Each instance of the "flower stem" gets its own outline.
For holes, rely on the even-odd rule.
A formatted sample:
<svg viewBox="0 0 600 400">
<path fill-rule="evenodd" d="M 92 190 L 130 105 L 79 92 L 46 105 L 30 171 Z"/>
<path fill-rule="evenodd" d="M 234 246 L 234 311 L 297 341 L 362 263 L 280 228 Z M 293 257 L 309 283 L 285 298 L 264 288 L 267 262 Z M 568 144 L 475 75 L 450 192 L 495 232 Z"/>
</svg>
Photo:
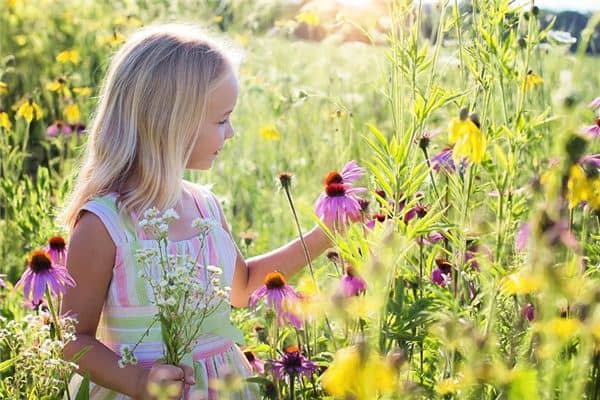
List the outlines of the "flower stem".
<svg viewBox="0 0 600 400">
<path fill-rule="evenodd" d="M 313 269 L 310 255 L 307 246 L 305 242 L 299 222 L 291 194 L 289 190 L 289 186 L 283 186 L 294 217 L 299 236 L 309 269 L 312 279 L 316 286 L 317 282 L 315 277 Z"/>
<path fill-rule="evenodd" d="M 52 297 L 48 285 L 46 285 L 46 293 L 45 293 L 47 298 L 48 304 L 51 314 L 55 328 L 56 336 L 61 342 L 62 340 L 62 334 L 59 321 L 54 307 Z"/>
</svg>

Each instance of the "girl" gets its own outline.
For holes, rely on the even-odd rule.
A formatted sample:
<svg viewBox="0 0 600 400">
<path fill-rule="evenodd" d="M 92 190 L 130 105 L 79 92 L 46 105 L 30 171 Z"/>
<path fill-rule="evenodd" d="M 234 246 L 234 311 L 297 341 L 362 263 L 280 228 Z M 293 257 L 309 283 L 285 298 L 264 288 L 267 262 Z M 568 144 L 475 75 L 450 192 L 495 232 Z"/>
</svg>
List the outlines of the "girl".
<svg viewBox="0 0 600 400">
<path fill-rule="evenodd" d="M 248 363 L 235 342 L 244 340 L 241 334 L 229 321 L 229 307 L 209 321 L 193 352 L 189 355 L 190 365 L 161 365 L 156 362 L 162 355 L 160 328 L 153 329 L 136 350 L 137 365 L 120 368 L 118 363 L 123 346 L 133 346 L 151 322 L 156 310 L 152 304 L 149 284 L 139 277 L 133 256 L 135 248 L 154 246 L 155 242 L 143 235 L 137 216 L 152 206 L 162 210 L 173 208 L 180 217 L 169 228 L 170 247 L 192 254 L 203 265 L 213 264 L 223 267 L 226 286 L 231 286 L 231 305 L 238 307 L 246 306 L 251 293 L 262 284 L 265 275 L 276 269 L 291 277 L 306 263 L 299 239 L 267 254 L 245 260 L 233 240 L 219 203 L 208 189 L 183 180 L 184 169 L 209 169 L 227 140 L 233 137 L 234 132 L 229 118 L 236 104 L 238 88 L 232 58 L 218 44 L 196 28 L 183 25 L 161 25 L 143 29 L 132 36 L 114 56 L 105 80 L 92 126 L 83 163 L 73 191 L 63 213 L 65 224 L 71 232 L 67 266 L 77 284 L 63 297 L 62 312 L 75 314 L 78 319 L 77 340 L 66 345 L 65 356 L 69 360 L 82 350 L 88 349 L 78 362 L 81 374 L 89 374 L 91 399 L 151 398 L 147 390 L 150 384 L 176 384 L 178 392 L 174 398 L 199 392 L 199 398 L 215 399 L 217 394 L 209 388 L 208 382 L 232 371 L 243 376 L 251 375 Z M 199 246 L 190 222 L 199 217 L 219 221 L 219 227 L 210 233 L 207 246 Z M 304 236 L 311 255 L 318 256 L 331 244 L 323 231 L 316 227 Z M 257 398 L 256 388 L 248 385 L 241 394 L 241 399 Z M 71 392 L 75 394 L 80 376 L 71 384 Z"/>
</svg>

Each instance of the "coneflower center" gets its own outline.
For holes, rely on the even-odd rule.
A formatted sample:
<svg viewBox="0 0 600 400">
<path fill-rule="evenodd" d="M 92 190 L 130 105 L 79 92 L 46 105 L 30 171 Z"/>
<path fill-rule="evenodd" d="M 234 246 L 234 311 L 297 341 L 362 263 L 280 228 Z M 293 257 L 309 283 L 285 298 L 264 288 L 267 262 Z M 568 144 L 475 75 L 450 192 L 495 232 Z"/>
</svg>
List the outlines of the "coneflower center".
<svg viewBox="0 0 600 400">
<path fill-rule="evenodd" d="M 254 353 L 253 353 L 250 351 L 244 351 L 244 354 L 249 362 L 252 362 L 256 360 Z"/>
<path fill-rule="evenodd" d="M 277 289 L 282 288 L 286 285 L 286 281 L 283 275 L 279 272 L 272 272 L 266 275 L 264 282 L 265 284 L 268 289 Z"/>
<path fill-rule="evenodd" d="M 43 250 L 36 250 L 31 253 L 29 259 L 29 267 L 33 272 L 38 273 L 46 271 L 52 269 L 52 261 L 48 253 Z"/>
<path fill-rule="evenodd" d="M 333 197 L 340 197 L 345 195 L 346 191 L 346 189 L 344 185 L 340 183 L 331 183 L 326 186 L 326 187 L 325 191 L 328 196 Z"/>
<path fill-rule="evenodd" d="M 64 239 L 62 237 L 58 236 L 53 236 L 55 237 L 50 238 L 48 242 L 51 249 L 56 250 L 64 250 L 66 247 L 66 243 Z"/>
<path fill-rule="evenodd" d="M 596 124 L 599 128 L 600 126 L 600 117 L 596 118 Z"/>
<path fill-rule="evenodd" d="M 341 175 L 336 171 L 330 171 L 324 180 L 324 183 L 326 186 L 333 183 L 337 183 L 339 184 L 343 183 L 343 179 Z"/>
</svg>

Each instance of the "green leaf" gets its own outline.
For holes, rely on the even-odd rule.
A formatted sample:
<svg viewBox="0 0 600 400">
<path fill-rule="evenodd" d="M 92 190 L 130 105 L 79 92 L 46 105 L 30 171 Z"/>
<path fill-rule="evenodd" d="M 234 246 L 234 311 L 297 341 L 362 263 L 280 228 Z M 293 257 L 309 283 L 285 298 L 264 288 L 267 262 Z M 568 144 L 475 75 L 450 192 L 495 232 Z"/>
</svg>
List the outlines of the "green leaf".
<svg viewBox="0 0 600 400">
<path fill-rule="evenodd" d="M 75 400 L 89 400 L 89 380 L 90 382 L 89 374 L 86 374 L 82 382 L 76 395 Z"/>
</svg>

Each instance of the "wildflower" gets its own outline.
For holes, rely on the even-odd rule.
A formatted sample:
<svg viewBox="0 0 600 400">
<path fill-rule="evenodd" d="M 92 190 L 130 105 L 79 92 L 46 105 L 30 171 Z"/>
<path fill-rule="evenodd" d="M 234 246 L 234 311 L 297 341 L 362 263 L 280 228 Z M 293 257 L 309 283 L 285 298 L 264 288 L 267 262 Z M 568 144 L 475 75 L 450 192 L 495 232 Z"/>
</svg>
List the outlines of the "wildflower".
<svg viewBox="0 0 600 400">
<path fill-rule="evenodd" d="M 258 237 L 258 233 L 254 231 L 242 231 L 244 232 L 240 232 L 238 236 L 242 239 L 243 243 L 247 246 L 250 246 Z"/>
<path fill-rule="evenodd" d="M 367 354 L 366 349 L 362 349 L 355 345 L 337 351 L 332 362 L 322 376 L 321 380 L 323 388 L 332 396 L 342 398 L 351 398 L 357 400 L 369 400 L 378 397 L 376 393 L 390 393 L 394 388 L 395 375 L 392 367 L 385 362 L 378 354 L 372 351 Z"/>
<path fill-rule="evenodd" d="M 536 74 L 531 70 L 529 70 L 524 80 L 525 91 L 526 90 L 530 90 L 542 84 L 543 82 L 543 78 Z"/>
<path fill-rule="evenodd" d="M 365 223 L 365 226 L 370 229 L 373 230 L 377 222 L 383 223 L 387 218 L 387 216 L 383 214 L 379 214 L 379 213 L 373 215 L 372 219 L 371 219 Z"/>
<path fill-rule="evenodd" d="M 518 251 L 523 251 L 527 248 L 527 243 L 531 234 L 531 225 L 528 223 L 523 223 L 519 229 L 516 236 L 515 241 L 515 249 Z"/>
<path fill-rule="evenodd" d="M 0 127 L 4 128 L 5 130 L 9 131 L 12 129 L 12 125 L 8 115 L 1 107 L 0 110 Z"/>
<path fill-rule="evenodd" d="M 357 296 L 365 292 L 367 288 L 366 282 L 356 273 L 351 265 L 347 265 L 345 269 L 345 273 L 340 280 L 340 285 L 339 289 L 342 294 L 346 297 L 350 297 Z"/>
<path fill-rule="evenodd" d="M 437 267 L 431 272 L 431 278 L 432 282 L 442 287 L 444 287 L 450 283 L 452 276 L 452 264 L 448 260 L 444 259 L 437 259 L 435 260 Z"/>
<path fill-rule="evenodd" d="M 530 322 L 535 318 L 535 310 L 534 306 L 530 303 L 528 303 L 523 307 L 522 312 L 523 318 Z"/>
<path fill-rule="evenodd" d="M 289 172 L 281 172 L 278 176 L 281 186 L 284 189 L 288 189 L 291 185 L 293 177 L 293 174 Z"/>
<path fill-rule="evenodd" d="M 293 303 L 299 301 L 301 297 L 291 286 L 287 284 L 284 275 L 280 272 L 275 271 L 267 274 L 264 280 L 264 285 L 253 292 L 248 303 L 250 307 L 255 307 L 261 298 L 266 297 L 266 304 L 275 311 L 280 324 L 286 320 L 298 328 L 302 327 L 298 317 L 289 311 L 289 306 L 284 303 Z"/>
<path fill-rule="evenodd" d="M 314 372 L 318 366 L 313 362 L 304 357 L 297 346 L 291 346 L 286 348 L 284 353 L 280 359 L 273 361 L 273 369 L 277 378 L 280 379 L 286 375 L 292 378 L 303 373 L 308 379 Z"/>
<path fill-rule="evenodd" d="M 264 374 L 264 361 L 263 361 L 256 357 L 256 355 L 253 351 L 245 350 L 244 354 L 248 361 L 251 366 L 252 370 L 257 374 Z"/>
<path fill-rule="evenodd" d="M 589 103 L 587 107 L 593 109 L 591 110 L 596 110 L 600 108 L 600 97 L 598 97 L 593 100 L 593 101 Z"/>
<path fill-rule="evenodd" d="M 452 151 L 452 157 L 455 162 L 465 158 L 474 163 L 479 163 L 483 160 L 487 143 L 486 139 L 480 129 L 480 124 L 478 116 L 474 113 L 468 114 L 468 110 L 462 108 L 458 119 L 456 118 L 451 121 L 449 139 L 450 143 L 455 145 Z"/>
<path fill-rule="evenodd" d="M 78 51 L 76 50 L 67 50 L 60 52 L 56 57 L 56 61 L 60 63 L 67 63 L 69 62 L 75 65 L 77 65 L 80 61 L 80 55 Z"/>
<path fill-rule="evenodd" d="M 522 272 L 518 272 L 510 275 L 504 278 L 501 283 L 503 290 L 509 295 L 519 295 L 532 293 L 538 291 L 541 287 L 543 283 L 541 278 L 530 273 Z"/>
<path fill-rule="evenodd" d="M 63 113 L 67 121 L 68 122 L 72 124 L 77 123 L 80 118 L 80 110 L 78 105 L 76 104 L 69 104 L 64 108 Z"/>
<path fill-rule="evenodd" d="M 46 87 L 48 90 L 61 93 L 64 97 L 69 98 L 71 95 L 70 91 L 68 87 L 66 79 L 62 77 L 59 78 L 47 84 Z"/>
<path fill-rule="evenodd" d="M 338 183 L 352 184 L 363 176 L 365 172 L 364 168 L 358 166 L 357 162 L 354 160 L 350 160 L 342 169 L 340 175 L 343 181 Z"/>
<path fill-rule="evenodd" d="M 59 135 L 70 136 L 72 132 L 72 129 L 70 125 L 64 123 L 60 120 L 56 120 L 53 124 L 48 127 L 46 132 L 47 136 L 52 137 L 58 137 Z"/>
<path fill-rule="evenodd" d="M 320 16 L 315 13 L 311 11 L 306 11 L 296 15 L 295 19 L 300 23 L 305 23 L 310 26 L 318 26 L 320 23 Z"/>
<path fill-rule="evenodd" d="M 280 140 L 281 136 L 281 134 L 277 129 L 275 126 L 270 125 L 268 126 L 264 126 L 260 128 L 260 135 L 266 140 Z"/>
<path fill-rule="evenodd" d="M 75 87 L 71 90 L 75 93 L 81 96 L 87 96 L 91 95 L 92 91 L 92 89 L 88 87 Z"/>
<path fill-rule="evenodd" d="M 23 286 L 25 297 L 36 303 L 43 297 L 47 287 L 50 289 L 51 293 L 55 294 L 64 293 L 67 286 L 75 286 L 75 282 L 68 272 L 66 268 L 58 264 L 53 263 L 51 256 L 44 250 L 35 250 L 29 255 L 27 268 L 15 286 L 16 287 Z"/>
<path fill-rule="evenodd" d="M 438 232 L 430 232 L 425 236 L 421 236 L 417 237 L 416 241 L 418 244 L 427 245 L 432 245 L 444 239 L 444 235 Z"/>
<path fill-rule="evenodd" d="M 331 183 L 326 186 L 325 190 L 318 198 L 316 204 L 315 213 L 327 224 L 332 224 L 335 222 L 345 225 L 350 221 L 355 221 L 359 219 L 361 215 L 361 207 L 359 200 L 356 194 L 367 190 L 363 188 L 354 188 L 342 183 Z"/>
<path fill-rule="evenodd" d="M 442 170 L 449 173 L 456 171 L 456 166 L 453 160 L 453 151 L 451 147 L 446 147 L 436 155 L 432 157 L 430 161 L 432 167 L 434 171 L 438 172 Z M 465 168 L 467 164 L 467 160 L 463 158 L 460 163 L 459 166 L 461 170 Z"/>
<path fill-rule="evenodd" d="M 53 263 L 64 266 L 66 262 L 67 246 L 65 240 L 60 236 L 53 236 L 48 240 L 48 244 L 44 249 L 50 256 Z"/>
<path fill-rule="evenodd" d="M 583 169 L 580 165 L 576 164 L 571 166 L 567 183 L 567 198 L 569 201 L 569 207 L 573 208 L 580 204 L 583 201 L 587 201 L 591 197 L 591 193 L 587 178 Z"/>
<path fill-rule="evenodd" d="M 8 93 L 8 86 L 5 82 L 1 81 L 0 82 L 0 95 L 4 95 Z"/>
<path fill-rule="evenodd" d="M 595 125 L 589 126 L 583 129 L 581 133 L 586 134 L 594 138 L 596 137 L 600 137 L 600 117 L 597 117 L 595 121 Z"/>
<path fill-rule="evenodd" d="M 30 124 L 34 119 L 39 120 L 42 116 L 42 110 L 39 105 L 30 98 L 28 101 L 24 102 L 19 106 L 17 111 L 16 116 L 24 118 Z"/>
<path fill-rule="evenodd" d="M 427 211 L 427 206 L 421 204 L 417 204 L 412 208 L 405 213 L 404 218 L 404 223 L 406 224 L 415 217 L 422 218 L 426 215 Z"/>
<path fill-rule="evenodd" d="M 6 288 L 7 286 L 5 282 L 1 276 L 0 277 L 0 287 L 2 288 Z"/>
</svg>

